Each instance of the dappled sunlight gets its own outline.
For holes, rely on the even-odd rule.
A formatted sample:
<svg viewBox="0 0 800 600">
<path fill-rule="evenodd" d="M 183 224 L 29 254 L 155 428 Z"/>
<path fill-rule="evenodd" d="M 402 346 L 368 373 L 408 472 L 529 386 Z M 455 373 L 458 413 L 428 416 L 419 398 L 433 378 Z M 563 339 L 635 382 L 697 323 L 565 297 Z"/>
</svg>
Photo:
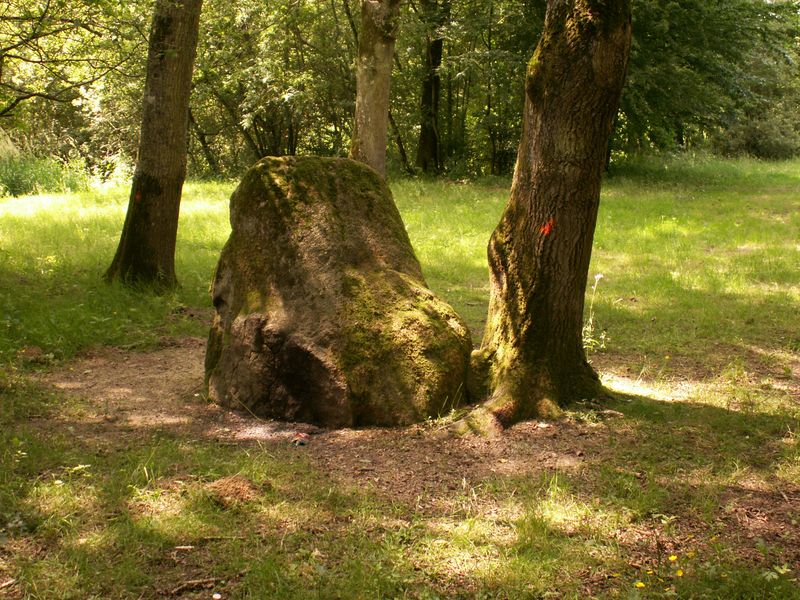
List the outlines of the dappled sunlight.
<svg viewBox="0 0 800 600">
<path fill-rule="evenodd" d="M 624 511 L 610 510 L 602 505 L 599 499 L 582 498 L 572 492 L 564 477 L 568 471 L 558 468 L 537 496 L 527 507 L 523 520 L 532 518 L 542 522 L 551 530 L 565 536 L 603 537 L 610 535 L 613 531 L 629 524 L 631 519 Z"/>
<path fill-rule="evenodd" d="M 684 382 L 692 387 L 680 394 L 666 393 L 675 386 L 615 375 L 603 381 L 625 397 L 609 415 L 579 408 L 568 421 L 521 423 L 497 439 L 444 437 L 434 425 L 395 430 L 312 431 L 307 446 L 290 446 L 290 433 L 298 428 L 217 410 L 210 413 L 193 396 L 189 378 L 157 399 L 167 409 L 133 430 L 122 422 L 98 421 L 91 436 L 79 428 L 92 414 L 103 415 L 106 392 L 138 389 L 133 385 L 71 387 L 84 408 L 81 413 L 67 411 L 52 426 L 81 440 L 75 451 L 100 462 L 73 471 L 53 470 L 53 476 L 71 486 L 87 480 L 79 501 L 66 499 L 53 479 L 28 497 L 40 513 L 68 518 L 68 534 L 53 560 L 62 565 L 82 564 L 113 548 L 123 559 L 122 578 L 142 569 L 141 551 L 168 564 L 195 563 L 201 572 L 225 554 L 234 565 L 233 552 L 251 565 L 245 581 L 305 581 L 306 589 L 329 585 L 329 575 L 352 583 L 370 580 L 383 586 L 397 580 L 418 586 L 421 572 L 432 589 L 471 591 L 506 589 L 522 595 L 556 589 L 566 594 L 644 582 L 677 579 L 670 554 L 689 578 L 702 567 L 689 552 L 730 570 L 722 556 L 741 555 L 756 561 L 755 536 L 766 536 L 777 548 L 774 561 L 792 561 L 795 534 L 788 528 L 793 490 L 776 487 L 775 475 L 796 465 L 796 439 L 783 428 L 780 416 L 737 412 L 697 402 L 742 376 L 733 370 L 723 380 Z M 264 488 L 255 498 L 226 508 L 216 501 L 206 485 L 226 474 L 242 474 Z M 100 368 L 114 374 L 125 361 L 133 364 L 132 372 L 145 368 L 145 355 L 118 362 L 74 364 L 70 377 L 53 377 L 54 382 L 104 381 Z M 151 374 L 161 376 L 171 367 L 168 347 L 151 357 Z M 104 513 L 126 513 L 123 521 L 96 534 Z M 156 587 L 167 591 L 179 585 L 172 571 L 162 571 Z M 86 589 L 89 573 L 79 567 L 74 589 Z M 112 439 L 129 449 L 97 455 Z M 184 414 L 191 423 L 172 424 L 170 414 Z M 264 556 L 271 556 L 279 567 L 259 566 Z M 779 449 L 764 443 L 774 429 Z M 352 569 L 367 556 L 367 573 Z M 710 554 L 710 545 L 721 547 L 721 554 Z M 133 407 L 139 400 L 135 393 L 127 400 Z"/>
<path fill-rule="evenodd" d="M 37 527 L 51 535 L 72 534 L 79 520 L 77 514 L 96 514 L 100 507 L 96 494 L 96 490 L 91 471 L 91 465 L 80 465 L 83 469 L 66 468 L 34 484 L 28 494 L 23 510 L 28 511 L 40 521 Z M 76 476 L 76 472 L 82 473 Z"/>
<path fill-rule="evenodd" d="M 170 529 L 174 531 L 174 524 L 170 521 L 180 516 L 182 522 L 186 523 L 187 517 L 191 517 L 191 501 L 187 497 L 186 483 L 179 480 L 161 480 L 141 487 L 131 486 L 131 492 L 126 507 L 133 519 L 147 518 L 151 526 L 158 528 L 160 522 L 168 525 Z M 198 523 L 193 523 L 192 529 L 196 531 Z"/>
<path fill-rule="evenodd" d="M 600 377 L 603 385 L 612 391 L 626 395 L 648 397 L 662 402 L 681 401 L 701 394 L 703 385 L 698 382 L 655 381 L 648 379 L 626 377 L 603 372 Z"/>
<path fill-rule="evenodd" d="M 800 441 L 800 363 L 796 226 L 793 190 L 800 171 L 746 164 L 748 170 L 764 169 L 782 197 L 749 198 L 736 190 L 741 180 L 707 180 L 704 171 L 694 175 L 704 189 L 676 174 L 672 189 L 661 181 L 608 179 L 601 209 L 596 251 L 590 274 L 604 273 L 594 301 L 595 335 L 606 332 L 606 348 L 588 356 L 617 401 L 571 405 L 562 420 L 520 423 L 496 438 L 454 437 L 447 430 L 455 415 L 406 428 L 326 431 L 307 425 L 269 421 L 208 405 L 203 395 L 203 356 L 209 315 L 208 282 L 228 231 L 227 200 L 233 184 L 188 184 L 179 235 L 178 272 L 187 289 L 161 300 L 98 282 L 118 236 L 127 192 L 93 205 L 89 198 L 34 197 L 1 202 L 4 275 L 17 284 L 0 323 L 1 357 L 43 356 L 43 373 L 0 408 L 12 415 L 0 482 L 0 555 L 0 576 L 63 590 L 65 596 L 121 597 L 131 591 L 170 594 L 188 579 L 213 579 L 228 596 L 264 593 L 353 597 L 354 588 L 371 597 L 599 597 L 643 593 L 690 597 L 700 588 L 733 598 L 740 589 L 755 590 L 752 597 L 785 597 L 800 569 Z M 392 185 L 429 283 L 469 321 L 477 342 L 488 299 L 486 244 L 509 193 L 500 187 L 403 181 Z M 230 502 L 214 494 L 211 484 L 225 477 L 241 477 L 253 484 L 253 496 Z M 171 327 L 186 320 L 194 322 L 188 339 Z"/>
<path fill-rule="evenodd" d="M 470 580 L 485 577 L 485 575 L 501 567 L 506 557 L 495 540 L 475 542 L 453 532 L 449 532 L 440 537 L 433 537 L 415 544 L 410 559 L 418 570 L 428 573 L 439 580 L 458 582 L 462 585 Z"/>
</svg>

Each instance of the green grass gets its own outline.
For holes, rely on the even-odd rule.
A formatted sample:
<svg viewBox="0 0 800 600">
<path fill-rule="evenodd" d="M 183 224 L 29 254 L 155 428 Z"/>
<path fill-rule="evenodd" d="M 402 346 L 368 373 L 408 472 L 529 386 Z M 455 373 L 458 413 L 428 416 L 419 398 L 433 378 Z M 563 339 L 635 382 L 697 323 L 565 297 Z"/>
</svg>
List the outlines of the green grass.
<svg viewBox="0 0 800 600">
<path fill-rule="evenodd" d="M 597 330 L 606 329 L 611 350 L 636 353 L 641 368 L 670 370 L 684 356 L 722 370 L 733 352 L 761 353 L 764 361 L 782 365 L 785 354 L 800 348 L 799 321 L 800 213 L 797 209 L 800 169 L 797 163 L 766 164 L 752 161 L 676 162 L 662 164 L 651 159 L 618 169 L 605 185 L 590 276 L 602 272 L 594 307 Z M 0 276 L 7 283 L 0 298 L 0 362 L 10 360 L 21 347 L 37 346 L 59 359 L 93 344 L 149 345 L 160 336 L 200 331 L 190 319 L 181 318 L 185 308 L 209 308 L 208 288 L 218 254 L 228 234 L 227 199 L 234 184 L 189 183 L 183 200 L 176 261 L 181 288 L 164 299 L 101 284 L 101 277 L 115 250 L 127 202 L 127 190 L 121 189 L 0 200 Z M 467 321 L 479 342 L 489 293 L 485 245 L 508 196 L 507 181 L 470 184 L 400 180 L 392 187 L 430 286 L 449 301 Z M 663 347 L 676 348 L 666 363 Z"/>
<path fill-rule="evenodd" d="M 182 286 L 172 294 L 161 297 L 131 291 L 121 286 L 102 283 L 102 276 L 116 248 L 127 204 L 127 190 L 116 188 L 66 195 L 42 195 L 0 200 L 0 277 L 5 283 L 0 294 L 0 363 L 12 361 L 19 349 L 36 347 L 56 359 L 72 357 L 79 350 L 98 344 L 138 347 L 152 346 L 163 336 L 205 333 L 197 321 L 186 317 L 186 308 L 206 308 L 210 306 L 209 287 L 216 259 L 229 232 L 226 205 L 232 184 L 188 184 L 184 198 L 176 262 Z"/>
<path fill-rule="evenodd" d="M 526 425 L 496 441 L 437 440 L 435 426 L 410 432 L 402 441 L 443 460 L 440 473 L 416 502 L 388 497 L 368 474 L 337 478 L 285 441 L 231 443 L 152 425 L 101 436 L 91 427 L 99 407 L 39 384 L 31 368 L 48 371 L 89 347 L 107 345 L 145 351 L 167 336 L 205 335 L 209 310 L 208 288 L 218 253 L 228 234 L 227 201 L 233 184 L 189 183 L 182 207 L 177 263 L 181 289 L 159 298 L 100 282 L 116 246 L 127 200 L 124 189 L 0 200 L 0 586 L 13 578 L 10 593 L 32 598 L 148 598 L 170 593 L 188 580 L 215 578 L 212 588 L 191 588 L 186 593 L 208 598 L 217 587 L 229 598 L 800 598 L 797 492 L 800 487 L 800 405 L 796 395 L 800 347 L 800 162 L 644 160 L 617 168 L 605 184 L 590 277 L 602 272 L 594 302 L 594 335 L 605 332 L 605 349 L 589 354 L 608 385 L 620 393 L 612 419 L 588 407 L 574 407 L 565 421 L 540 430 Z M 479 183 L 397 181 L 392 187 L 429 283 L 466 318 L 478 342 L 488 299 L 485 245 L 508 195 L 507 180 Z M 266 489 L 258 499 L 227 509 L 208 493 L 206 483 L 238 473 Z M 401 449 L 378 451 L 368 432 L 349 450 L 380 465 Z M 41 348 L 43 355 L 32 366 L 24 349 Z M 467 469 L 477 459 L 484 471 Z"/>
<path fill-rule="evenodd" d="M 609 330 L 613 349 L 646 357 L 649 365 L 662 363 L 669 354 L 673 359 L 688 358 L 712 372 L 724 370 L 733 355 L 758 355 L 761 363 L 787 368 L 787 355 L 796 350 L 800 328 L 800 213 L 798 206 L 800 167 L 797 162 L 772 165 L 749 161 L 723 162 L 717 161 L 690 165 L 645 163 L 622 172 L 607 185 L 598 225 L 591 273 L 604 273 L 596 306 L 598 321 Z M 665 372 L 675 371 L 667 360 Z"/>
</svg>

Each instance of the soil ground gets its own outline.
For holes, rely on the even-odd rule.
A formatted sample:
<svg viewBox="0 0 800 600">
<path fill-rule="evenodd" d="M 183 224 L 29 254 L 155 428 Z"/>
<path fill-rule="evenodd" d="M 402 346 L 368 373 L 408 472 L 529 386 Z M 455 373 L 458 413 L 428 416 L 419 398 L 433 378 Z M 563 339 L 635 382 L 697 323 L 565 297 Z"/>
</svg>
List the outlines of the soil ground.
<svg viewBox="0 0 800 600">
<path fill-rule="evenodd" d="M 176 435 L 205 437 L 233 444 L 259 441 L 292 444 L 299 433 L 309 435 L 301 450 L 324 472 L 334 475 L 343 484 L 367 484 L 389 499 L 416 503 L 430 510 L 447 510 L 448 491 L 461 488 L 465 477 L 468 482 L 479 481 L 494 474 L 519 473 L 521 463 L 534 470 L 578 469 L 587 455 L 595 457 L 604 444 L 602 428 L 592 424 L 530 422 L 519 425 L 496 438 L 452 437 L 445 426 L 420 425 L 394 429 L 385 428 L 326 430 L 311 425 L 263 420 L 245 412 L 230 411 L 205 401 L 201 396 L 205 340 L 198 338 L 166 341 L 165 347 L 149 352 L 127 352 L 114 348 L 97 348 L 62 368 L 47 375 L 45 381 L 61 391 L 83 399 L 87 412 L 76 434 L 84 439 L 93 439 L 99 446 L 122 445 L 139 437 L 142 429 L 169 430 Z"/>
</svg>

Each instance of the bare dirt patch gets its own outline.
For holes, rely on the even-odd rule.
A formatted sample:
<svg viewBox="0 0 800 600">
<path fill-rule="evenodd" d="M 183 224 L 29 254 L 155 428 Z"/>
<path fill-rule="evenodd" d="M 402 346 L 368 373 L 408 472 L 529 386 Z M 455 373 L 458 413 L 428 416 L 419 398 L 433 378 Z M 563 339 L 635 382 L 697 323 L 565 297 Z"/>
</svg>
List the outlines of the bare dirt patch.
<svg viewBox="0 0 800 600">
<path fill-rule="evenodd" d="M 64 393 L 81 398 L 82 420 L 57 416 L 51 427 L 63 426 L 62 418 L 69 420 L 69 427 L 80 427 L 80 436 L 102 446 L 123 443 L 126 438 L 154 429 L 190 437 L 202 437 L 230 443 L 264 442 L 290 445 L 299 432 L 308 434 L 307 442 L 297 448 L 319 468 L 343 483 L 367 486 L 391 499 L 411 503 L 422 508 L 446 510 L 453 492 L 494 476 L 531 473 L 552 470 L 580 470 L 588 456 L 595 460 L 603 448 L 606 431 L 602 424 L 550 423 L 532 422 L 518 425 L 499 438 L 452 437 L 444 424 L 431 423 L 396 429 L 385 428 L 324 430 L 312 425 L 262 420 L 246 413 L 225 410 L 206 402 L 202 396 L 204 340 L 197 338 L 170 341 L 166 346 L 150 352 L 126 352 L 112 348 L 97 349 L 45 377 L 45 381 Z"/>
<path fill-rule="evenodd" d="M 207 484 L 205 488 L 209 492 L 216 502 L 225 507 L 230 507 L 254 501 L 258 499 L 269 486 L 259 486 L 247 478 L 241 475 L 235 475 L 221 478 Z"/>
</svg>

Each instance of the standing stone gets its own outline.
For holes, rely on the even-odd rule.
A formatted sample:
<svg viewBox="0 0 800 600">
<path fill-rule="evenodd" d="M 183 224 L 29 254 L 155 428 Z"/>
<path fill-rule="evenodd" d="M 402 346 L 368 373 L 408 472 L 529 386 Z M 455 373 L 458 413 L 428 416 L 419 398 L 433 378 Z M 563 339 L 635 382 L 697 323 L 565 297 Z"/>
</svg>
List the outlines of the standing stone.
<svg viewBox="0 0 800 600">
<path fill-rule="evenodd" d="M 232 232 L 219 261 L 211 295 L 217 312 L 210 333 L 206 357 L 206 379 L 211 399 L 228 407 L 243 408 L 263 417 L 310 422 L 331 427 L 407 424 L 445 413 L 464 399 L 471 340 L 467 329 L 454 310 L 429 291 L 388 187 L 373 170 L 352 160 L 310 157 L 265 158 L 249 170 L 230 200 Z"/>
</svg>

